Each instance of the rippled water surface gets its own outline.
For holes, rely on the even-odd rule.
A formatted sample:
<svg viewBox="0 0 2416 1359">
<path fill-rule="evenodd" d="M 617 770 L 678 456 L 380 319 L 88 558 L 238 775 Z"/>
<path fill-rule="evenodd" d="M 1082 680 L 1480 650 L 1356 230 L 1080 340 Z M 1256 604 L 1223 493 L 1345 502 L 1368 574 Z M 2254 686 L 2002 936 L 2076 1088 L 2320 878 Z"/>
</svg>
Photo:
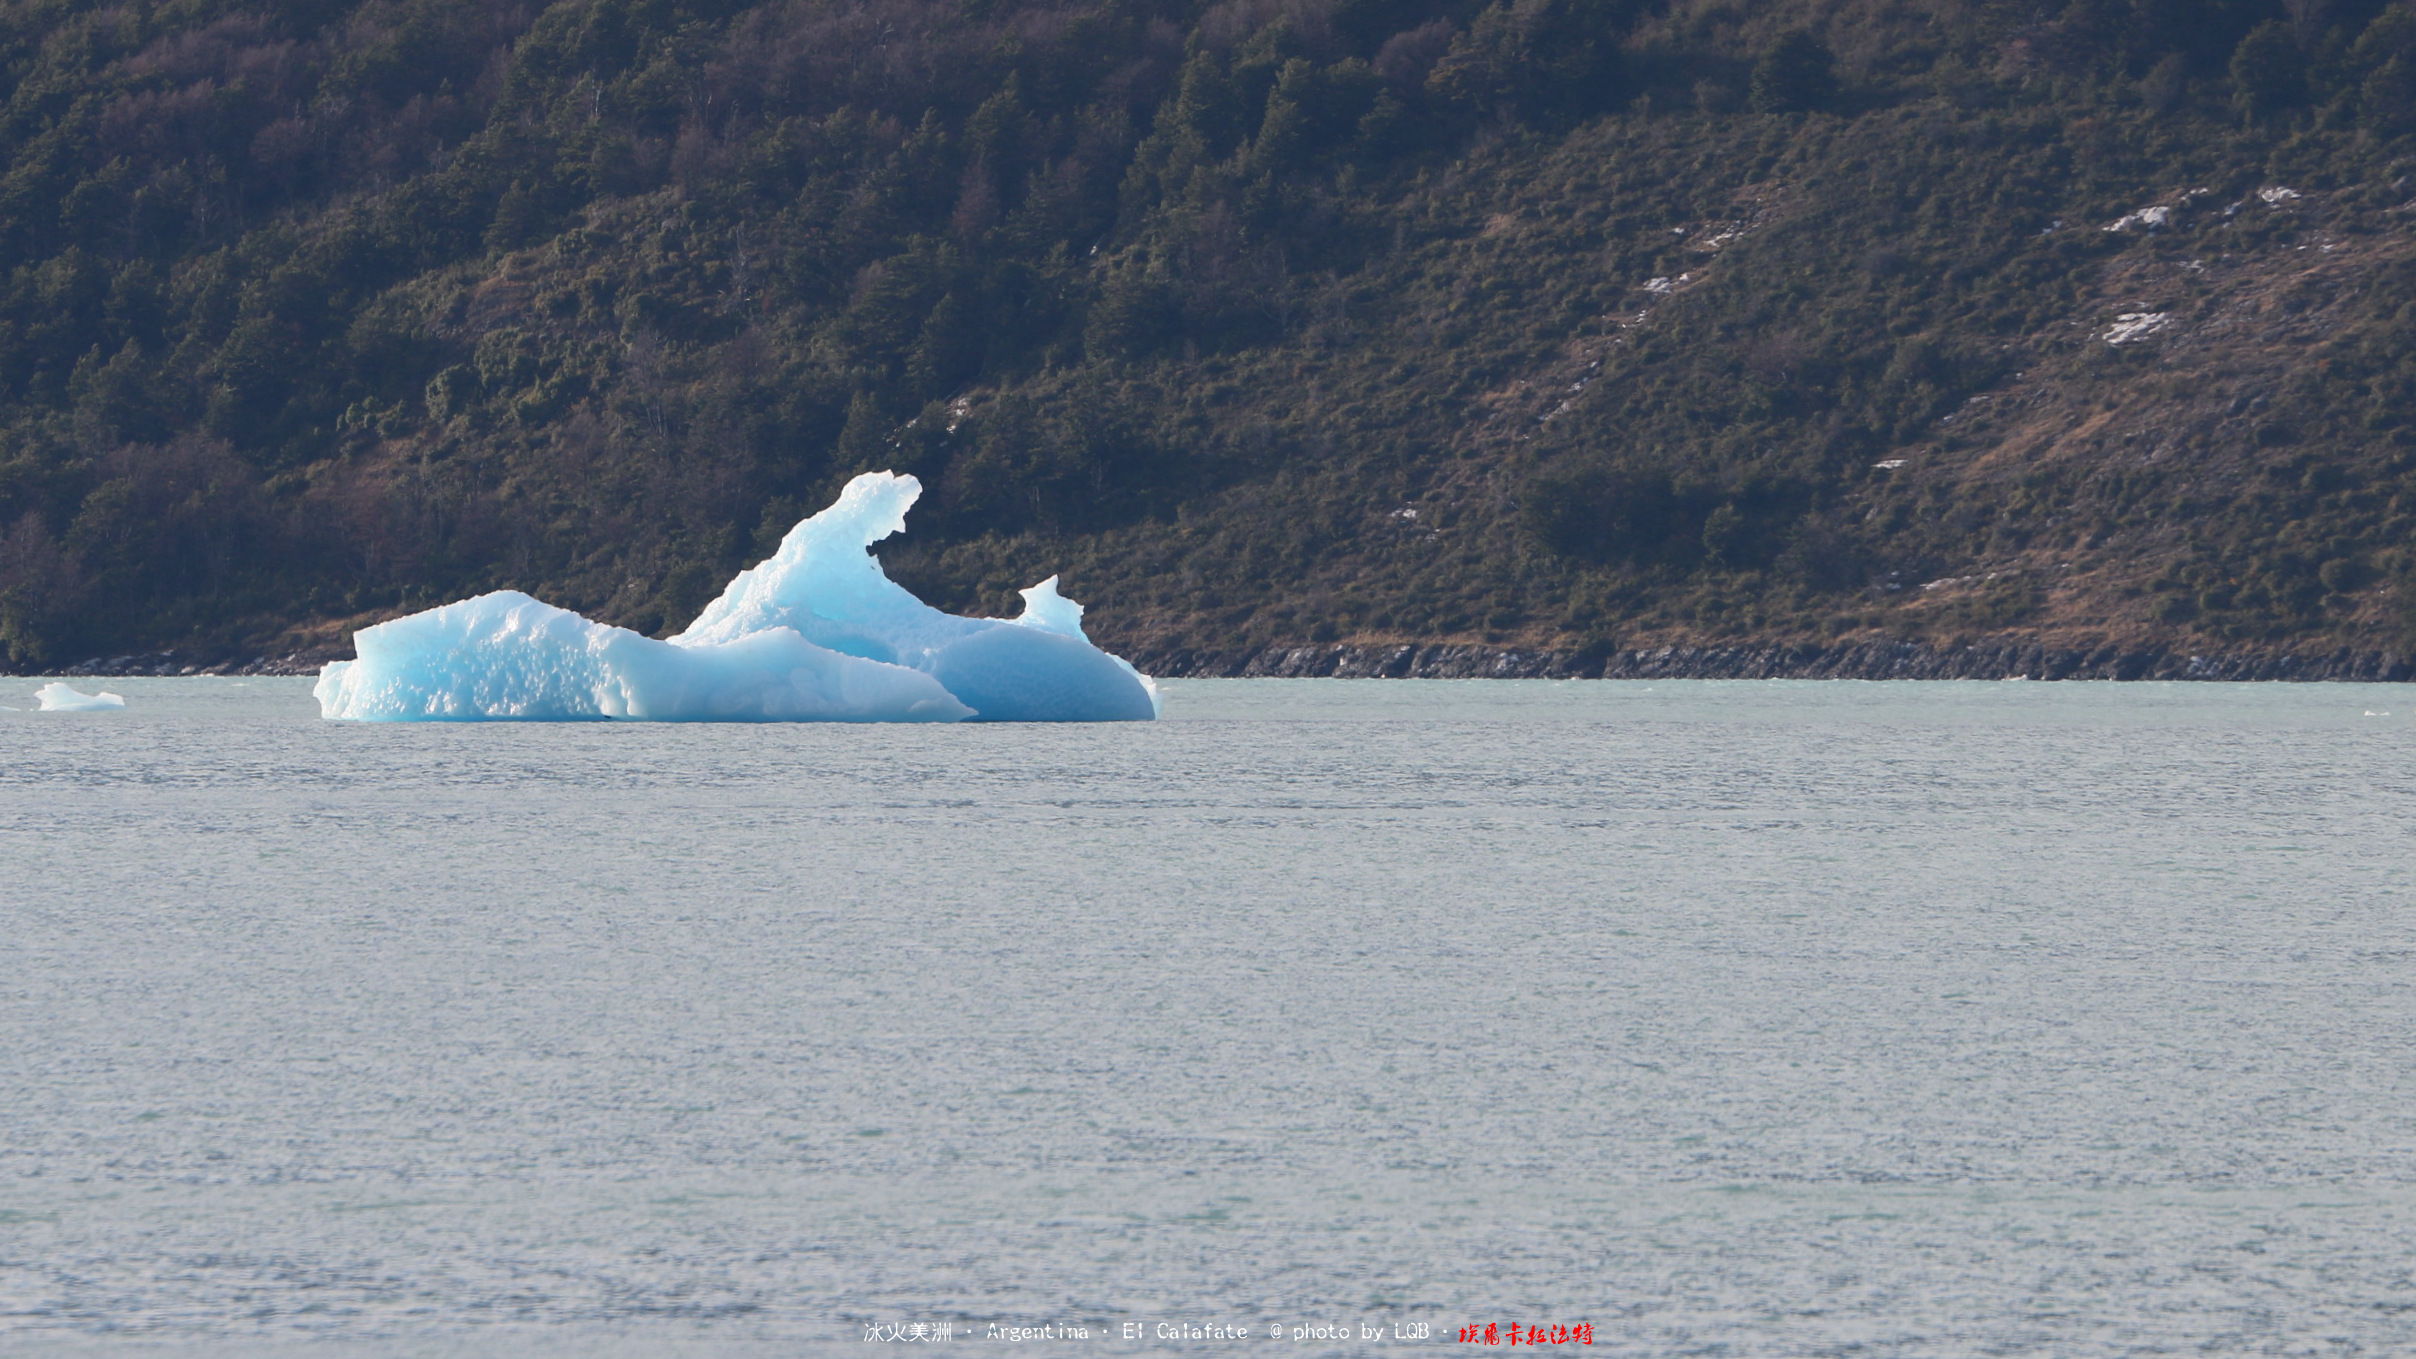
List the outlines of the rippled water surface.
<svg viewBox="0 0 2416 1359">
<path fill-rule="evenodd" d="M 778 1355 L 867 1350 L 917 1323 L 985 1344 L 993 1326 L 1083 1326 L 1111 1354 L 1129 1323 L 1248 1326 L 1250 1342 L 1165 1341 L 1167 1351 L 1239 1354 L 1281 1323 L 1288 1354 L 1436 1348 L 1468 1325 L 1593 1325 L 1595 1354 L 1656 1355 L 2397 1355 L 2416 1345 L 2416 693 L 2390 686 L 1178 681 L 1161 724 L 1085 728 L 322 724 L 303 680 L 111 680 L 122 714 L 0 713 L 0 1354 Z M 0 680 L 0 704 L 30 708 L 34 681 Z"/>
</svg>

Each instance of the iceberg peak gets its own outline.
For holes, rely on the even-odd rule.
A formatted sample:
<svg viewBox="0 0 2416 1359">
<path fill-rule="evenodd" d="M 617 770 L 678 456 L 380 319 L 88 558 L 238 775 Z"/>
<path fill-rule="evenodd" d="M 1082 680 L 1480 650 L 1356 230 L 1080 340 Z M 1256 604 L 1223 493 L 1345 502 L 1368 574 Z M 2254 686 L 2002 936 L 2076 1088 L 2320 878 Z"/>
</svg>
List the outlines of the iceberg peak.
<svg viewBox="0 0 2416 1359">
<path fill-rule="evenodd" d="M 1051 575 L 1040 583 L 1019 592 L 1025 603 L 1024 612 L 1012 621 L 1019 624 L 1087 641 L 1081 623 L 1084 607 L 1058 593 L 1058 575 Z"/>
<path fill-rule="evenodd" d="M 943 617 L 888 579 L 869 550 L 873 544 L 903 531 L 906 513 L 920 497 L 922 486 L 915 476 L 877 471 L 853 478 L 831 506 L 793 526 L 772 556 L 735 576 L 722 593 L 673 641 L 688 644 L 727 640 L 784 620 L 787 613 L 801 608 L 835 624 L 888 616 L 903 610 L 921 610 Z"/>
<path fill-rule="evenodd" d="M 870 546 L 900 531 L 922 488 L 913 476 L 880 471 L 855 477 L 831 506 L 793 527 L 772 556 L 737 575 L 688 629 L 665 641 L 589 620 L 515 591 L 499 591 L 380 624 L 356 633 L 357 660 L 327 665 L 314 692 L 327 718 L 366 720 L 564 720 L 1087 721 L 1152 719 L 1160 702 L 1154 685 L 1127 663 L 1090 645 L 1080 626 L 1082 607 L 1059 594 L 1055 575 L 1024 592 L 1025 612 L 1015 620 L 965 618 L 933 609 L 887 578 Z"/>
</svg>

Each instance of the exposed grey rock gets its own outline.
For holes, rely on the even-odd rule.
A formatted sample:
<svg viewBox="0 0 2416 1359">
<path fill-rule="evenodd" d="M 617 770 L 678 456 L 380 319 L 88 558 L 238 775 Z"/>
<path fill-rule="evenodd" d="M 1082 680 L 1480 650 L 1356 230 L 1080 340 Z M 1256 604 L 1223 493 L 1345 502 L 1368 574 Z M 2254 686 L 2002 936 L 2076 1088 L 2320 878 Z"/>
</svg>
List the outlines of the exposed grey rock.
<svg viewBox="0 0 2416 1359">
<path fill-rule="evenodd" d="M 254 675 L 315 676 L 326 661 L 352 658 L 350 648 L 318 648 L 271 657 L 205 656 L 173 650 L 152 653 L 90 658 L 53 669 L 43 668 L 27 672 L 75 677 L 151 677 L 208 675 Z"/>
<path fill-rule="evenodd" d="M 1766 679 L 1776 678 L 2295 681 L 2344 680 L 2397 682 L 2416 679 L 2416 658 L 2388 651 L 2201 655 L 2150 648 L 2047 649 L 2035 644 L 2002 643 L 1938 649 L 1911 642 L 1867 641 L 1828 645 L 1794 644 L 1659 648 L 1600 652 L 1549 652 L 1455 644 L 1367 647 L 1331 644 L 1230 652 L 1183 650 L 1134 657 L 1144 672 L 1167 677 Z"/>
</svg>

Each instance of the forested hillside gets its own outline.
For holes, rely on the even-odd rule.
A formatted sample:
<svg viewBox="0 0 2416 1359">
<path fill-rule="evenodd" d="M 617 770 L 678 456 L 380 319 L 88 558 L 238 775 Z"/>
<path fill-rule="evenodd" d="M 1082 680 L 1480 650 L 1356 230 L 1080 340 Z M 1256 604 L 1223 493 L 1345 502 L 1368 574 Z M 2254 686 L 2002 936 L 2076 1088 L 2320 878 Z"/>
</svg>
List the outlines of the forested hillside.
<svg viewBox="0 0 2416 1359">
<path fill-rule="evenodd" d="M 892 574 L 944 608 L 1007 612 L 1014 588 L 1059 570 L 1104 645 L 1179 666 L 1268 646 L 1452 642 L 1599 657 L 1612 647 L 1902 639 L 2246 653 L 2416 645 L 2416 7 L 2369 0 L 786 0 L 11 1 L 0 29 L 0 648 L 16 670 L 160 648 L 209 659 L 328 642 L 392 613 L 506 586 L 649 632 L 672 631 L 854 472 L 896 467 L 928 488 L 906 534 L 881 549 Z"/>
</svg>

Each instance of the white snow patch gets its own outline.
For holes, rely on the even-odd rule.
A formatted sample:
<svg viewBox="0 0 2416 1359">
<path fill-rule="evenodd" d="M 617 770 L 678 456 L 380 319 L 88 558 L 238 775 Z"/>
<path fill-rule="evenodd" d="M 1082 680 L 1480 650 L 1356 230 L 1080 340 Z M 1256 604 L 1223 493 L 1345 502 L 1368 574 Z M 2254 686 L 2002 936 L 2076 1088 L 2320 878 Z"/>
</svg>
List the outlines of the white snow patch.
<svg viewBox="0 0 2416 1359">
<path fill-rule="evenodd" d="M 2109 346 L 2119 346 L 2138 341 L 2168 328 L 2172 323 L 2169 313 L 2143 313 L 2123 313 L 2102 337 Z"/>
<path fill-rule="evenodd" d="M 2257 197 L 2268 206 L 2277 206 L 2283 203 L 2301 199 L 2303 195 L 2292 189 L 2280 186 L 2272 186 L 2259 191 Z"/>
<path fill-rule="evenodd" d="M 1900 468 L 1906 465 L 1907 459 L 1898 458 L 1875 462 L 1872 467 L 1883 470 L 1892 470 Z"/>
<path fill-rule="evenodd" d="M 2134 229 L 2152 231 L 2161 231 L 2169 225 L 2172 213 L 2171 206 L 2153 206 L 2130 213 L 2104 228 L 2108 232 L 2118 232 Z"/>
<path fill-rule="evenodd" d="M 62 682 L 53 682 L 42 687 L 36 693 L 40 711 L 57 712 L 97 712 L 122 710 L 127 705 L 122 697 L 113 693 L 85 694 Z"/>
</svg>

